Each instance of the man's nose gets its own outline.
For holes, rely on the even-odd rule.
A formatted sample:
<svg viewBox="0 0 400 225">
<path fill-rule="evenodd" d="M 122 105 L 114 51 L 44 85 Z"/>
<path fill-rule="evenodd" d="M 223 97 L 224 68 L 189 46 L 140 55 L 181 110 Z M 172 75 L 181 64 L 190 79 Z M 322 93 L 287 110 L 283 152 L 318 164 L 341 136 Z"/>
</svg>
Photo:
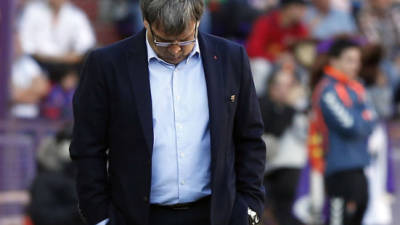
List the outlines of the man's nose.
<svg viewBox="0 0 400 225">
<path fill-rule="evenodd" d="M 175 55 L 179 53 L 181 51 L 181 47 L 179 45 L 175 44 L 173 45 L 171 45 L 168 50 L 169 50 L 170 53 Z"/>
</svg>

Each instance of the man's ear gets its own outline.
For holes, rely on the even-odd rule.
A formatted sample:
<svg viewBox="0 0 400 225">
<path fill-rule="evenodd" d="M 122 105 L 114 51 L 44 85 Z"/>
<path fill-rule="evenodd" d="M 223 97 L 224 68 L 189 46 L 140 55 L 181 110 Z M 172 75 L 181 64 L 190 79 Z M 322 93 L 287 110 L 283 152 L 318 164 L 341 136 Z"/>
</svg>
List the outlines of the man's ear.
<svg viewBox="0 0 400 225">
<path fill-rule="evenodd" d="M 148 30 L 149 30 L 150 26 L 147 20 L 145 20 L 143 21 L 144 27 Z"/>
</svg>

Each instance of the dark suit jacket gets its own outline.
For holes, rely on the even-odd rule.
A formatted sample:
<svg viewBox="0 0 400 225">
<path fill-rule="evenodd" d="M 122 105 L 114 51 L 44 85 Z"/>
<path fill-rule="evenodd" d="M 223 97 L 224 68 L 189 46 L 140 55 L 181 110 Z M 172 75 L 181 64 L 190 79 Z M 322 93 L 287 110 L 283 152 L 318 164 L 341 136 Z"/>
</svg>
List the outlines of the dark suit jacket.
<svg viewBox="0 0 400 225">
<path fill-rule="evenodd" d="M 107 47 L 91 52 L 87 58 L 81 74 L 81 81 L 74 97 L 74 111 L 75 121 L 73 138 L 70 148 L 71 156 L 78 168 L 77 180 L 80 209 L 90 225 L 95 224 L 106 218 L 110 218 L 111 224 L 126 225 L 147 225 L 149 217 L 149 199 L 151 187 L 151 176 L 153 140 L 152 109 L 146 46 L 145 41 L 145 30 L 137 35 Z M 211 225 L 246 224 L 248 206 L 261 215 L 264 199 L 264 192 L 262 184 L 266 150 L 262 139 L 263 125 L 247 57 L 244 48 L 231 42 L 206 34 L 200 33 L 199 43 L 206 79 L 210 114 L 212 194 L 211 203 Z M 232 94 L 237 98 L 231 99 Z"/>
</svg>

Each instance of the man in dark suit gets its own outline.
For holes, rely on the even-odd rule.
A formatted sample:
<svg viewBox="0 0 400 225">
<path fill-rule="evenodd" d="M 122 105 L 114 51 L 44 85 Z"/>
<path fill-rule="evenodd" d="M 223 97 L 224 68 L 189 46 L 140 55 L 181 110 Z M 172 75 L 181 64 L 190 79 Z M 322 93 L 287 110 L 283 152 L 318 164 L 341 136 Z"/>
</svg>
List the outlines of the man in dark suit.
<svg viewBox="0 0 400 225">
<path fill-rule="evenodd" d="M 75 122 L 73 138 L 70 149 L 71 156 L 78 168 L 77 178 L 80 209 L 88 224 L 141 225 L 233 225 L 258 224 L 263 209 L 264 193 L 262 183 L 265 159 L 265 145 L 262 140 L 263 125 L 246 53 L 243 47 L 217 37 L 198 32 L 198 27 L 204 8 L 203 0 L 142 0 L 141 5 L 146 29 L 137 35 L 107 47 L 93 51 L 87 58 L 82 72 L 80 84 L 74 97 L 74 108 Z"/>
</svg>

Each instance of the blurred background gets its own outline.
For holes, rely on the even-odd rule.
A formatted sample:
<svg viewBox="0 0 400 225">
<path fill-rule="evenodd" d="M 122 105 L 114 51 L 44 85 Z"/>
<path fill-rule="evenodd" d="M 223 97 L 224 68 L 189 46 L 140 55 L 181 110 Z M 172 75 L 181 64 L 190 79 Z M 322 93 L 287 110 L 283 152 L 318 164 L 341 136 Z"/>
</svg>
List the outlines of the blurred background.
<svg viewBox="0 0 400 225">
<path fill-rule="evenodd" d="M 370 202 L 364 220 L 364 224 L 377 225 L 400 225 L 400 194 L 396 190 L 400 183 L 400 0 L 308 0 L 306 5 L 282 6 L 279 0 L 206 0 L 207 9 L 201 22 L 200 30 L 226 38 L 245 46 L 249 55 L 252 72 L 266 127 L 264 136 L 268 151 L 265 179 L 267 194 L 266 208 L 263 217 L 263 224 L 322 224 L 326 216 L 323 184 L 313 182 L 310 174 L 307 141 L 311 95 L 310 84 L 310 75 L 321 56 L 325 54 L 332 39 L 345 36 L 357 39 L 363 49 L 363 71 L 359 78 L 363 82 L 379 117 L 380 136 L 371 141 L 371 164 L 366 170 L 369 181 Z M 79 71 L 86 54 L 92 49 L 107 45 L 139 32 L 143 27 L 138 0 L 0 0 L 0 225 L 56 225 L 83 224 L 78 214 L 74 178 L 74 169 L 70 164 L 68 149 L 72 130 L 72 97 L 79 80 Z"/>
</svg>

